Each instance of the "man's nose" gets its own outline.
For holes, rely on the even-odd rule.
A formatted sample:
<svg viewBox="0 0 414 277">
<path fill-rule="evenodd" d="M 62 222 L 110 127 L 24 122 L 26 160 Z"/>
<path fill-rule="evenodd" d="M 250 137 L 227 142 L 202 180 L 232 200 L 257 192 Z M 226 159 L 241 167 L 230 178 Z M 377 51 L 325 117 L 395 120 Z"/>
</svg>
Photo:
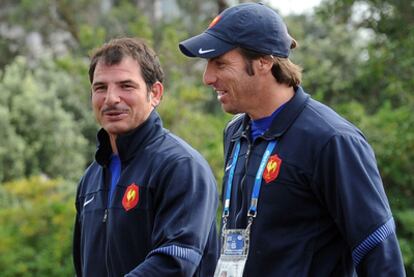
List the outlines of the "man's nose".
<svg viewBox="0 0 414 277">
<path fill-rule="evenodd" d="M 116 88 L 116 87 L 109 86 L 107 90 L 105 101 L 106 104 L 111 105 L 115 104 L 120 102 L 120 97 L 119 92 Z"/>
<path fill-rule="evenodd" d="M 206 66 L 205 69 L 203 76 L 203 83 L 208 86 L 209 86 L 213 85 L 216 81 L 216 79 L 214 71 L 212 66 L 210 62 L 211 61 L 209 61 Z"/>
</svg>

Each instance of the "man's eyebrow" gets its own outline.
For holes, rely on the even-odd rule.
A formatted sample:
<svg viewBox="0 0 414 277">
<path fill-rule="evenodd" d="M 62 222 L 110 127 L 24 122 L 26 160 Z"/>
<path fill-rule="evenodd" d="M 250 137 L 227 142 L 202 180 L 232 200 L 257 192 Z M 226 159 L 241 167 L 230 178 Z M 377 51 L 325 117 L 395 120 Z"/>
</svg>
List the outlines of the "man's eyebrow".
<svg viewBox="0 0 414 277">
<path fill-rule="evenodd" d="M 214 57 L 209 60 L 213 62 L 215 61 L 219 61 L 224 62 L 227 60 L 225 59 L 221 56 L 216 56 L 218 57 Z"/>
<path fill-rule="evenodd" d="M 134 81 L 135 80 L 127 79 L 128 80 L 123 80 L 115 83 L 117 83 L 117 85 L 124 86 L 124 85 L 128 86 L 132 86 L 138 89 L 141 88 L 140 84 Z"/>
<path fill-rule="evenodd" d="M 228 57 L 224 57 L 224 55 L 219 55 L 221 56 L 214 57 L 209 60 L 212 62 L 213 62 L 217 61 L 223 63 L 228 63 L 232 60 Z"/>
<path fill-rule="evenodd" d="M 92 85 L 92 87 L 103 86 L 101 85 L 106 85 L 106 83 L 102 82 L 94 82 Z"/>
<path fill-rule="evenodd" d="M 136 82 L 130 79 L 126 79 L 128 80 L 123 80 L 116 83 L 119 84 L 133 84 L 138 86 L 139 84 Z"/>
<path fill-rule="evenodd" d="M 124 85 L 131 84 L 137 86 L 138 86 L 140 85 L 136 82 L 130 79 L 126 79 L 128 80 L 124 80 L 116 82 L 119 85 Z M 106 86 L 107 84 L 106 82 L 102 82 L 98 81 L 99 82 L 94 82 L 92 85 L 93 89 L 95 87 L 102 86 Z"/>
</svg>

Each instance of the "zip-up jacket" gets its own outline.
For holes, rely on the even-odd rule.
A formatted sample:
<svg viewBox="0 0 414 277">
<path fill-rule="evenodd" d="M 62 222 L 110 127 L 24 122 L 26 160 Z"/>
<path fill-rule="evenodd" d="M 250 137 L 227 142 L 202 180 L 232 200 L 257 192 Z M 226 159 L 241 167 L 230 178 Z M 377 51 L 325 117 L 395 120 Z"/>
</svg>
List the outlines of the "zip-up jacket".
<svg viewBox="0 0 414 277">
<path fill-rule="evenodd" d="M 247 228 L 247 215 L 256 174 L 269 141 L 276 141 L 276 146 L 272 152 L 262 176 L 257 212 L 251 228 L 249 252 L 243 277 L 305 276 L 355 276 L 405 276 L 401 254 L 395 232 L 395 225 L 377 166 L 374 154 L 363 135 L 359 130 L 328 107 L 310 98 L 299 86 L 293 97 L 273 120 L 268 130 L 253 142 L 250 138 L 249 116 L 243 114 L 237 115 L 226 127 L 224 138 L 226 163 L 223 185 L 223 196 L 225 192 L 236 144 L 240 141 L 240 149 L 234 173 L 227 228 Z"/>
<path fill-rule="evenodd" d="M 76 204 L 77 213 L 74 234 L 74 261 L 77 277 L 127 276 L 131 277 L 146 276 L 212 276 L 218 256 L 218 245 L 215 220 L 218 199 L 215 180 L 210 168 L 202 156 L 182 140 L 164 129 L 157 113 L 153 111 L 147 120 L 139 127 L 127 134 L 117 136 L 116 142 L 121 164 L 121 173 L 110 203 L 108 203 L 108 195 L 111 179 L 109 168 L 109 161 L 112 153 L 108 133 L 102 129 L 98 132 L 98 146 L 95 156 L 95 161 L 89 166 L 81 180 L 77 191 Z"/>
</svg>

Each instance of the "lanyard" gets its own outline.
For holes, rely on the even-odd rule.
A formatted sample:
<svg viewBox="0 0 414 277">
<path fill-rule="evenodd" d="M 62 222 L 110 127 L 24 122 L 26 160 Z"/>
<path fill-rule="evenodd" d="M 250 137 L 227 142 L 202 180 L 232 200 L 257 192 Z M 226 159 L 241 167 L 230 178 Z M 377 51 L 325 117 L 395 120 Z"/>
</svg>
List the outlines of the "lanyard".
<svg viewBox="0 0 414 277">
<path fill-rule="evenodd" d="M 269 158 L 277 143 L 277 141 L 272 141 L 268 143 L 267 147 L 263 156 L 258 170 L 256 174 L 254 185 L 251 198 L 250 207 L 248 213 L 248 217 L 255 217 L 257 213 L 257 208 L 258 200 L 260 192 L 262 180 L 262 176 Z M 240 150 L 240 139 L 236 145 L 232 160 L 232 163 L 230 168 L 229 177 L 227 181 L 225 199 L 223 211 L 223 217 L 227 218 L 229 214 L 230 200 L 235 168 L 236 166 Z"/>
</svg>

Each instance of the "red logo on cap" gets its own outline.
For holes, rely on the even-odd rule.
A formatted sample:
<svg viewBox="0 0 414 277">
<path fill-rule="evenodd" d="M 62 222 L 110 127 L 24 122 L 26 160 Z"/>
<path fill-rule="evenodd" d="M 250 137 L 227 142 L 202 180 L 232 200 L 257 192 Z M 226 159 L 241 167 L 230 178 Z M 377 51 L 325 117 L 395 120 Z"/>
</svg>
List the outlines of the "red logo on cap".
<svg viewBox="0 0 414 277">
<path fill-rule="evenodd" d="M 209 28 L 211 28 L 217 24 L 221 18 L 221 16 L 219 15 L 215 17 L 209 25 L 208 29 Z"/>
<path fill-rule="evenodd" d="M 138 204 L 139 198 L 139 187 L 134 183 L 132 183 L 132 184 L 128 186 L 125 192 L 122 200 L 122 204 L 125 210 L 127 211 L 133 208 Z"/>
<path fill-rule="evenodd" d="M 268 183 L 276 179 L 279 173 L 282 161 L 277 155 L 277 154 L 274 155 L 269 158 L 269 159 L 264 172 L 263 175 L 263 179 L 264 179 L 266 183 Z"/>
</svg>

